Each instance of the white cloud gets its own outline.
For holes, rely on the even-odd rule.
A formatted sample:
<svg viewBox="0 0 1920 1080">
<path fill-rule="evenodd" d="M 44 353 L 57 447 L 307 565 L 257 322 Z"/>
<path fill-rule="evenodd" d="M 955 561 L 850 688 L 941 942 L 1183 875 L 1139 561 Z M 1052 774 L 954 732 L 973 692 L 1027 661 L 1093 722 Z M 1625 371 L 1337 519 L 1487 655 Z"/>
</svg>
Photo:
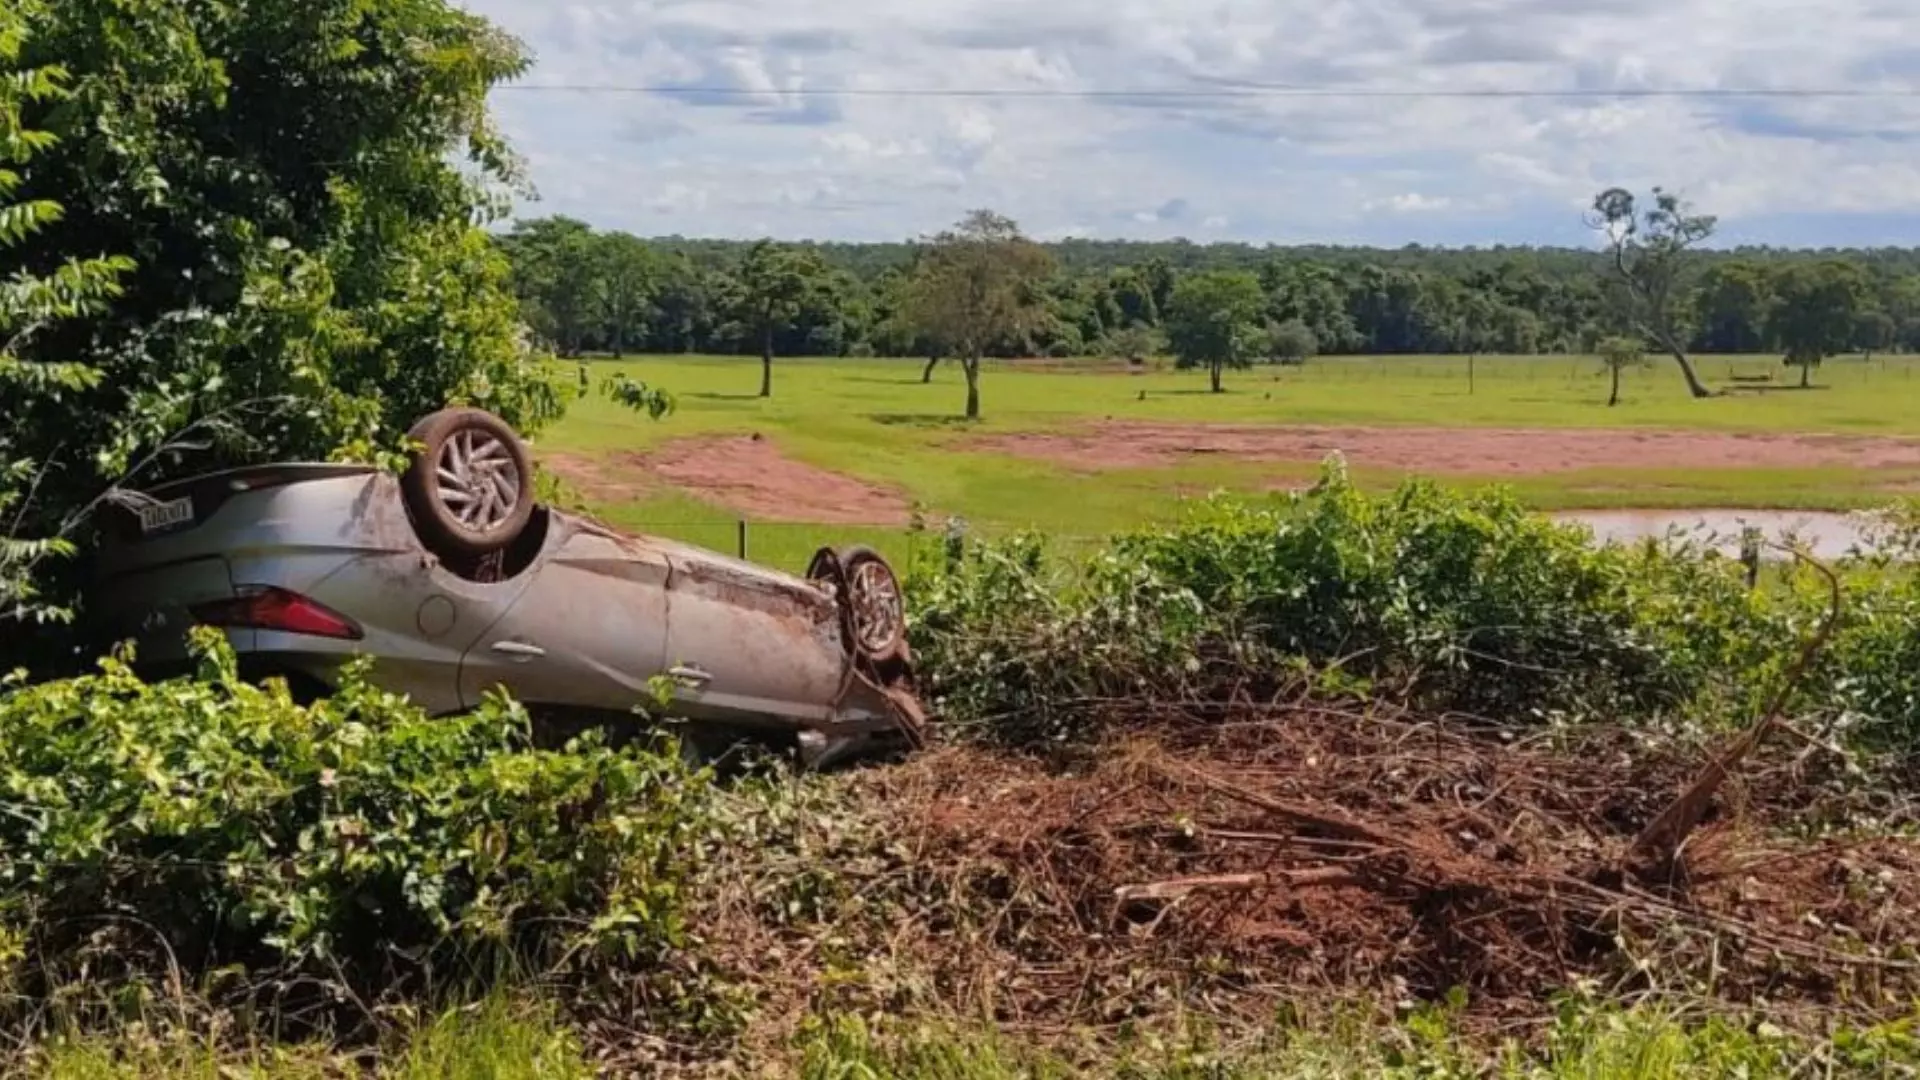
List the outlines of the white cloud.
<svg viewBox="0 0 1920 1080">
<path fill-rule="evenodd" d="M 1362 205 L 1364 209 L 1406 214 L 1430 213 L 1447 210 L 1454 205 L 1454 200 L 1446 196 L 1431 196 L 1416 192 L 1391 195 L 1387 198 L 1369 200 Z"/>
<path fill-rule="evenodd" d="M 1283 87 L 1394 90 L 1800 87 L 1907 88 L 1919 74 L 1920 7 L 1874 0 L 1212 0 L 607 0 L 467 0 L 531 45 L 539 58 L 527 84 L 665 86 L 726 92 L 660 94 L 503 91 L 495 96 L 503 125 L 530 159 L 543 199 L 525 213 L 560 212 L 635 231 L 895 239 L 935 229 L 982 205 L 1009 212 L 1036 234 L 1171 236 L 1195 231 L 1258 240 L 1579 241 L 1578 207 L 1602 186 L 1661 184 L 1687 193 L 1747 241 L 1805 215 L 1859 215 L 1856 223 L 1824 219 L 1835 240 L 1920 241 L 1920 118 L 1910 99 L 1300 96 L 1051 97 L 898 95 L 889 90 L 1185 91 Z"/>
</svg>

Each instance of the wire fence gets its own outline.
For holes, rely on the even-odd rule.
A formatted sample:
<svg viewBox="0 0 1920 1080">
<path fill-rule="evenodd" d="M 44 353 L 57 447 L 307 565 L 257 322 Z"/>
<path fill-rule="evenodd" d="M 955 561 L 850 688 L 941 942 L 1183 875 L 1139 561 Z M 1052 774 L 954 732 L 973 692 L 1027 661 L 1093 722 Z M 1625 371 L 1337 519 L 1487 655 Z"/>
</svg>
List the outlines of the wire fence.
<svg viewBox="0 0 1920 1080">
<path fill-rule="evenodd" d="M 967 546 L 1010 534 L 1008 529 L 979 529 L 958 518 L 934 518 L 919 527 L 890 523 L 767 522 L 741 518 L 648 520 L 632 522 L 629 528 L 791 573 L 803 573 L 816 552 L 822 548 L 868 547 L 885 557 L 903 579 L 958 558 Z M 1108 535 L 1066 534 L 1047 530 L 1046 548 L 1057 555 L 1072 556 L 1096 550 L 1110 539 Z"/>
<path fill-rule="evenodd" d="M 1581 387 L 1602 386 L 1610 374 L 1601 360 L 1590 355 L 1457 355 L 1318 357 L 1304 364 L 1259 366 L 1254 370 L 1288 382 L 1345 384 L 1433 382 L 1469 388 L 1477 384 L 1506 387 L 1523 384 Z M 1829 358 L 1812 373 L 1815 384 L 1838 386 L 1861 384 L 1898 387 L 1920 387 L 1920 356 L 1896 353 L 1847 354 Z M 1757 355 L 1728 356 L 1715 354 L 1691 357 L 1701 378 L 1729 389 L 1796 386 L 1802 377 L 1798 368 L 1787 366 L 1779 356 Z M 1664 355 L 1648 353 L 1644 365 L 1622 369 L 1623 382 L 1630 385 L 1644 381 L 1663 383 L 1671 378 L 1669 361 Z M 1155 370 L 1171 367 L 1162 361 Z"/>
<path fill-rule="evenodd" d="M 802 574 L 820 548 L 868 547 L 885 557 L 903 580 L 954 565 L 971 546 L 1012 535 L 1006 528 L 975 529 L 960 517 L 931 521 L 919 527 L 874 523 L 763 522 L 746 519 L 687 519 L 644 522 L 637 531 L 692 545 L 794 574 Z M 1776 545 L 1789 541 L 1823 558 L 1839 559 L 1857 551 L 1871 553 L 1877 546 L 1858 524 L 1814 513 L 1734 512 L 1682 512 L 1643 514 L 1597 511 L 1552 513 L 1553 519 L 1590 528 L 1596 543 L 1638 544 L 1677 538 L 1696 551 L 1712 550 L 1746 564 L 1751 585 L 1764 562 L 1792 560 Z M 1115 535 L 1049 532 L 1043 532 L 1050 570 L 1068 582 L 1075 567 L 1113 541 Z"/>
</svg>

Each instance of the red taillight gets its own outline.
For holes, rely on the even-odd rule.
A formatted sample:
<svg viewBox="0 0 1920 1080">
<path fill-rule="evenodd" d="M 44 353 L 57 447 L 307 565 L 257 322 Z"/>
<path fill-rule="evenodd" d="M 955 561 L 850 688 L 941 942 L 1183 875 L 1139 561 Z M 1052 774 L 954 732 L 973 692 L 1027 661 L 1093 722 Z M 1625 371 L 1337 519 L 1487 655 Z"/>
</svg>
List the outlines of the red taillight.
<svg viewBox="0 0 1920 1080">
<path fill-rule="evenodd" d="M 362 630 L 351 621 L 311 599 L 280 588 L 268 586 L 241 587 L 240 594 L 234 598 L 197 605 L 191 608 L 192 615 L 199 622 L 212 627 L 243 628 L 286 632 L 337 639 L 358 640 L 363 636 Z"/>
</svg>

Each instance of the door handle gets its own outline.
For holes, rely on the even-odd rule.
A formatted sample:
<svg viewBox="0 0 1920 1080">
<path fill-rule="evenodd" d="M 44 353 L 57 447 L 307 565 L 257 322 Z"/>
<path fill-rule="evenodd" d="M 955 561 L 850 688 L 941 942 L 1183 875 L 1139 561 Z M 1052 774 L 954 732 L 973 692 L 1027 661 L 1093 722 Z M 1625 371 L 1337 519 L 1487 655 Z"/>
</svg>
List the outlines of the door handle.
<svg viewBox="0 0 1920 1080">
<path fill-rule="evenodd" d="M 671 668 L 668 673 L 675 680 L 695 686 L 703 686 L 711 682 L 713 677 L 710 673 L 693 666 L 682 665 Z"/>
<path fill-rule="evenodd" d="M 494 643 L 491 647 L 493 651 L 510 656 L 523 661 L 546 656 L 545 650 L 530 643 L 509 640 Z"/>
</svg>

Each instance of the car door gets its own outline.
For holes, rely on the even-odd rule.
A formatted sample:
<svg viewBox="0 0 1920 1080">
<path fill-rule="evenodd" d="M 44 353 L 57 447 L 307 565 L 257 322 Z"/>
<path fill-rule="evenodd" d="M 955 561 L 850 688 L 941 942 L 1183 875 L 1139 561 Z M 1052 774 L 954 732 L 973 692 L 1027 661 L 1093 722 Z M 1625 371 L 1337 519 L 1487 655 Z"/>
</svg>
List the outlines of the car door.
<svg viewBox="0 0 1920 1080">
<path fill-rule="evenodd" d="M 834 602 L 803 583 L 715 553 L 678 545 L 663 545 L 673 563 L 666 660 L 676 685 L 675 709 L 692 719 L 755 723 L 830 720 L 850 672 Z"/>
<path fill-rule="evenodd" d="M 624 712 L 651 701 L 650 680 L 663 673 L 668 629 L 668 582 L 671 567 L 666 557 L 644 543 L 580 523 L 568 521 L 554 551 L 529 571 L 529 583 L 505 614 L 482 634 L 463 659 L 460 676 L 461 694 L 468 707 L 477 705 L 486 690 L 503 686 L 522 702 Z"/>
</svg>

